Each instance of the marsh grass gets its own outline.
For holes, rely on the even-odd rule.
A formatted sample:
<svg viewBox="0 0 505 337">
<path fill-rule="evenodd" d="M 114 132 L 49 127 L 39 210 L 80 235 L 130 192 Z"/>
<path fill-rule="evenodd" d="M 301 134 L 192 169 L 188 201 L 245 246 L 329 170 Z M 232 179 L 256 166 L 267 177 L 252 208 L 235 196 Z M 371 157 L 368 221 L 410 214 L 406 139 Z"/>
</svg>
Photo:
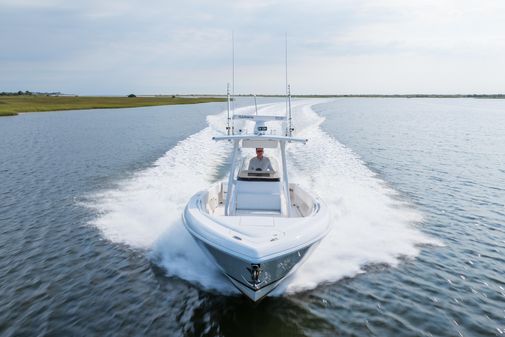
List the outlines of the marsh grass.
<svg viewBox="0 0 505 337">
<path fill-rule="evenodd" d="M 0 96 L 0 116 L 11 116 L 16 115 L 21 112 L 37 112 L 67 110 L 118 108 L 124 108 L 150 106 L 203 103 L 210 102 L 222 102 L 226 99 L 211 97 L 169 97 L 165 96 L 143 97 L 85 97 L 63 96 Z"/>
</svg>

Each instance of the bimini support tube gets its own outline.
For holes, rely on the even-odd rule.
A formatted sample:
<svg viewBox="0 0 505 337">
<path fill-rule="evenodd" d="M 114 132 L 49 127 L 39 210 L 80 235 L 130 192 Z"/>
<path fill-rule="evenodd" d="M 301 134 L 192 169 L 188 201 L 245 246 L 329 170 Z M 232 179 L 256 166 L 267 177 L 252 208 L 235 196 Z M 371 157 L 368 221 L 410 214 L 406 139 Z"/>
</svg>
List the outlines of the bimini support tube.
<svg viewBox="0 0 505 337">
<path fill-rule="evenodd" d="M 231 215 L 230 214 L 230 206 L 232 202 L 233 201 L 232 196 L 235 192 L 234 183 L 234 178 L 238 148 L 239 139 L 234 139 L 233 144 L 233 148 L 232 163 L 228 180 L 227 191 L 226 199 L 225 204 L 225 216 Z"/>
<path fill-rule="evenodd" d="M 291 215 L 291 203 L 289 189 L 289 184 L 287 170 L 287 163 L 285 150 L 286 148 L 286 144 L 285 140 L 280 142 L 283 171 L 283 177 L 284 189 L 287 206 L 287 214 L 289 218 Z"/>
</svg>

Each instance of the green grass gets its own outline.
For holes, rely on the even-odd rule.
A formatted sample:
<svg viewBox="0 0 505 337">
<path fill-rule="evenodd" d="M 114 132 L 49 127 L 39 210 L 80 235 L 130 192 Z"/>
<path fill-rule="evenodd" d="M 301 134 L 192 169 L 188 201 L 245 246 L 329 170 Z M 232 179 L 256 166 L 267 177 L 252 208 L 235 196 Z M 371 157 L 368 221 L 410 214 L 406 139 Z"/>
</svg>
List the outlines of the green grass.
<svg viewBox="0 0 505 337">
<path fill-rule="evenodd" d="M 145 97 L 83 97 L 61 96 L 0 96 L 0 116 L 14 116 L 21 112 L 37 112 L 66 110 L 89 109 L 122 108 L 182 104 L 188 104 L 212 102 L 224 102 L 225 98 L 203 97 L 169 97 L 165 96 Z"/>
</svg>

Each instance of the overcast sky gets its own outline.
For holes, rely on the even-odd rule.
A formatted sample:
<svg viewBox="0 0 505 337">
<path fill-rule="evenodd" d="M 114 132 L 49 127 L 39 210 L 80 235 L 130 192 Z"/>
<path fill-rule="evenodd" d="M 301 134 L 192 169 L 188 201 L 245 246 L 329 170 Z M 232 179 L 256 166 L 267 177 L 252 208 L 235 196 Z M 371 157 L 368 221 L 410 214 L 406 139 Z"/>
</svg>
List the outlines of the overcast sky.
<svg viewBox="0 0 505 337">
<path fill-rule="evenodd" d="M 231 78 L 231 31 L 235 34 L 236 93 L 284 93 L 284 33 L 288 32 L 289 78 L 294 93 L 321 94 L 354 93 L 505 93 L 505 1 L 430 0 L 276 1 L 264 0 L 206 1 L 184 0 L 174 1 L 120 0 L 0 0 L 0 91 L 26 90 L 89 94 L 224 93 Z"/>
</svg>

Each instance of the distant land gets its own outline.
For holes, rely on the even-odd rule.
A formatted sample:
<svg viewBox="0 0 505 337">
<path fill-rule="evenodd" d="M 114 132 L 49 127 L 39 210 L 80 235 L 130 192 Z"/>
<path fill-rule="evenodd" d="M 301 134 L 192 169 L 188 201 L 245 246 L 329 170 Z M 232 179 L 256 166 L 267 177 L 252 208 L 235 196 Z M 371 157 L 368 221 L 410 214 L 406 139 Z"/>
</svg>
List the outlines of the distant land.
<svg viewBox="0 0 505 337">
<path fill-rule="evenodd" d="M 124 108 L 151 106 L 204 103 L 211 102 L 224 102 L 226 98 L 220 97 L 212 97 L 208 96 L 204 97 L 158 96 L 146 96 L 138 97 L 132 94 L 128 96 L 119 97 L 109 96 L 86 96 L 64 95 L 58 93 L 36 94 L 28 92 L 8 93 L 4 92 L 0 94 L 0 116 L 13 116 L 23 112 L 34 112 L 87 109 Z"/>
<path fill-rule="evenodd" d="M 150 106 L 203 103 L 212 102 L 223 102 L 227 99 L 225 95 L 192 94 L 188 95 L 138 95 L 131 94 L 127 96 L 82 96 L 66 94 L 59 92 L 52 92 L 48 93 L 24 91 L 16 92 L 0 92 L 0 116 L 13 116 L 23 112 L 35 112 L 69 110 L 92 109 L 123 108 Z M 293 95 L 294 98 L 463 98 L 486 99 L 505 99 L 505 94 L 386 94 L 345 94 L 323 95 L 305 95 Z M 239 94 L 235 97 L 284 97 L 284 95 L 278 95 L 260 94 L 256 95 L 248 94 Z"/>
</svg>

